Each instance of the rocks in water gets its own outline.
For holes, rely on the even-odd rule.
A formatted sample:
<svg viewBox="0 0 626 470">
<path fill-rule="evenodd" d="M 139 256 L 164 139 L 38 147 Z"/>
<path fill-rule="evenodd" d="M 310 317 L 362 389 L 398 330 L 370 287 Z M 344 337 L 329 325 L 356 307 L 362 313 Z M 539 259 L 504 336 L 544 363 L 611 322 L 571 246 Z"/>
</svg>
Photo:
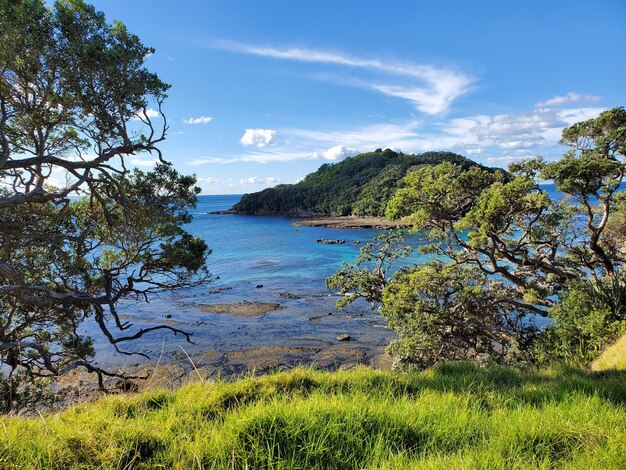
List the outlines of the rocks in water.
<svg viewBox="0 0 626 470">
<path fill-rule="evenodd" d="M 311 322 L 320 322 L 321 320 L 321 316 L 312 316 L 307 319 Z"/>
<path fill-rule="evenodd" d="M 215 304 L 198 304 L 197 306 L 201 311 L 209 313 L 228 314 L 240 316 L 260 316 L 270 312 L 278 310 L 282 308 L 281 304 L 275 303 L 249 302 L 244 302 L 228 304 L 227 303 Z"/>
<path fill-rule="evenodd" d="M 317 243 L 330 245 L 341 244 L 345 244 L 346 242 L 345 240 L 341 239 L 317 239 L 315 240 Z"/>
<path fill-rule="evenodd" d="M 361 241 L 359 240 L 355 240 L 357 241 L 353 241 L 353 245 L 360 245 L 361 243 Z"/>
<path fill-rule="evenodd" d="M 263 285 L 261 284 L 257 284 L 256 287 L 257 289 L 262 288 L 263 288 Z"/>
<path fill-rule="evenodd" d="M 301 297 L 297 295 L 287 292 L 282 292 L 277 295 L 284 298 L 293 299 L 300 299 Z"/>
<path fill-rule="evenodd" d="M 228 290 L 232 290 L 233 288 L 229 286 L 224 286 L 226 287 L 221 287 L 217 289 L 213 290 L 211 290 L 207 293 L 212 294 L 218 294 Z"/>
<path fill-rule="evenodd" d="M 172 318 L 172 315 L 171 314 L 167 314 L 163 316 L 168 319 Z"/>
<path fill-rule="evenodd" d="M 341 334 L 335 338 L 339 341 L 350 341 L 351 339 L 350 335 L 346 334 Z"/>
</svg>

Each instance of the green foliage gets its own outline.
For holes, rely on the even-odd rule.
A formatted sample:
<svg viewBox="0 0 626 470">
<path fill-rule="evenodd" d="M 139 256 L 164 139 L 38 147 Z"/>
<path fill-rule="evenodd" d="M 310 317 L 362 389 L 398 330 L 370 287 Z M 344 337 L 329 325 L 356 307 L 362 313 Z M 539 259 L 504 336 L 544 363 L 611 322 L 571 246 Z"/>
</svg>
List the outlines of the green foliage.
<svg viewBox="0 0 626 470">
<path fill-rule="evenodd" d="M 606 348 L 603 351 L 599 357 L 595 359 L 590 368 L 595 371 L 622 371 L 626 370 L 626 332 L 617 341 Z"/>
<path fill-rule="evenodd" d="M 92 339 L 83 335 L 82 323 L 90 318 L 115 349 L 126 354 L 133 353 L 119 346 L 156 329 L 184 333 L 166 324 L 139 330 L 121 321 L 116 308 L 121 300 L 147 300 L 155 293 L 203 282 L 208 277 L 204 263 L 209 252 L 204 241 L 189 235 L 183 228 L 191 219 L 189 208 L 195 205 L 198 192 L 195 176 L 181 175 L 163 160 L 158 144 L 164 140 L 168 125 L 161 108 L 169 87 L 145 67 L 144 59 L 155 50 L 145 46 L 119 22 L 108 24 L 103 14 L 81 0 L 61 0 L 49 7 L 41 0 L 0 0 L 0 180 L 4 184 L 0 191 L 0 355 L 2 383 L 28 383 L 22 379 L 50 378 L 80 366 L 97 373 L 100 383 L 106 371 L 94 365 Z M 125 158 L 148 153 L 158 157 L 159 163 L 149 172 L 127 170 Z M 6 409 L 19 406 L 18 394 L 4 394 Z M 159 126 L 148 117 L 148 107 L 155 108 L 160 115 Z"/>
<path fill-rule="evenodd" d="M 506 293 L 492 289 L 486 275 L 473 266 L 448 265 L 441 262 L 433 262 L 396 272 L 384 290 L 380 310 L 391 328 L 398 333 L 399 338 L 391 343 L 388 349 L 399 365 L 414 365 L 422 367 L 446 360 L 471 358 L 478 362 L 508 359 L 529 360 L 524 356 L 534 335 L 534 330 L 523 326 L 523 316 L 515 318 L 508 313 L 502 298 Z"/>
<path fill-rule="evenodd" d="M 249 378 L 230 383 L 222 382 L 190 385 L 174 392 L 150 391 L 134 396 L 118 396 L 75 407 L 60 414 L 33 418 L 1 417 L 0 436 L 0 466 L 7 469 L 64 468 L 298 468 L 339 469 L 366 468 L 568 468 L 623 468 L 626 463 L 626 383 L 623 374 L 596 375 L 569 368 L 523 373 L 504 367 L 478 368 L 469 364 L 452 362 L 420 373 L 396 374 L 363 368 L 329 373 L 301 369 L 260 378 Z"/>
<path fill-rule="evenodd" d="M 343 298 L 336 303 L 339 308 L 346 306 L 358 298 L 363 297 L 373 305 L 382 301 L 383 297 L 383 291 L 387 284 L 387 274 L 395 260 L 406 258 L 411 252 L 413 248 L 400 245 L 403 238 L 402 231 L 391 231 L 374 237 L 375 243 L 368 243 L 360 248 L 360 254 L 354 265 L 344 262 L 342 269 L 326 280 L 326 286 L 330 289 L 338 289 Z"/>
<path fill-rule="evenodd" d="M 33 411 L 39 408 L 52 405 L 54 401 L 54 395 L 50 389 L 49 385 L 49 381 L 44 381 L 39 379 L 26 371 L 20 371 L 8 377 L 0 376 L 0 402 L 3 406 L 0 410 L 1 413 L 8 413 L 17 409 L 26 409 Z"/>
<path fill-rule="evenodd" d="M 370 299 L 381 304 L 380 310 L 400 337 L 389 348 L 401 363 L 425 366 L 445 359 L 466 358 L 478 361 L 561 360 L 588 362 L 620 335 L 626 320 L 626 280 L 623 269 L 626 262 L 624 221 L 626 217 L 625 196 L 620 187 L 626 173 L 626 112 L 620 107 L 564 130 L 562 142 L 573 147 L 560 161 L 548 163 L 539 158 L 512 164 L 509 174 L 477 167 L 464 168 L 451 162 L 417 168 L 409 173 L 387 205 L 386 214 L 390 219 L 400 219 L 427 233 L 432 242 L 420 248 L 421 252 L 434 255 L 439 261 L 419 267 L 401 269 L 389 278 L 374 275 L 372 270 L 346 266 L 339 273 L 352 273 L 332 285 L 356 290 L 352 297 L 372 297 L 369 292 L 381 292 L 382 296 Z M 537 183 L 541 179 L 552 179 L 565 197 L 556 201 Z M 552 323 L 539 334 L 534 320 L 538 317 L 550 318 Z"/>
<path fill-rule="evenodd" d="M 386 203 L 402 183 L 402 178 L 413 168 L 424 165 L 434 165 L 445 161 L 454 163 L 464 168 L 477 165 L 473 162 L 459 155 L 447 152 L 429 152 L 418 155 L 407 155 L 387 150 L 367 153 L 348 158 L 336 164 L 324 164 L 315 172 L 308 175 L 302 182 L 292 185 L 282 185 L 244 196 L 232 209 L 238 212 L 246 213 L 281 214 L 299 215 L 306 214 L 327 214 L 373 216 L 384 216 Z"/>
<path fill-rule="evenodd" d="M 550 314 L 553 321 L 548 327 L 538 341 L 536 354 L 545 361 L 549 360 L 588 363 L 597 357 L 600 353 L 626 330 L 626 319 L 620 315 L 616 317 L 615 312 L 605 301 L 606 298 L 613 298 L 621 293 L 611 293 L 611 286 L 604 282 L 598 285 L 590 282 L 573 281 L 558 303 L 551 309 Z"/>
</svg>

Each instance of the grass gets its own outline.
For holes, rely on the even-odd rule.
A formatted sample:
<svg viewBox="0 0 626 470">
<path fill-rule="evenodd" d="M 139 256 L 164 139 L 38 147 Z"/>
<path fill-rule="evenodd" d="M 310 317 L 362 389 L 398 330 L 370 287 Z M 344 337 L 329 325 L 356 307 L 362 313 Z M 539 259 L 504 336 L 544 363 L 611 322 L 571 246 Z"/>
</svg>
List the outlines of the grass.
<svg viewBox="0 0 626 470">
<path fill-rule="evenodd" d="M 592 370 L 600 371 L 619 370 L 626 370 L 626 333 L 612 345 L 607 348 L 592 364 Z"/>
<path fill-rule="evenodd" d="M 174 392 L 152 391 L 136 395 L 112 396 L 93 403 L 84 403 L 58 414 L 33 418 L 6 417 L 0 419 L 0 468 L 111 468 L 322 469 L 485 468 L 543 468 L 626 469 L 626 373 L 601 374 L 566 368 L 524 373 L 503 367 L 478 368 L 465 363 L 448 363 L 420 373 L 402 375 L 359 367 L 353 371 L 321 372 L 310 369 L 300 369 L 259 378 L 246 378 L 231 382 L 191 384 Z"/>
</svg>

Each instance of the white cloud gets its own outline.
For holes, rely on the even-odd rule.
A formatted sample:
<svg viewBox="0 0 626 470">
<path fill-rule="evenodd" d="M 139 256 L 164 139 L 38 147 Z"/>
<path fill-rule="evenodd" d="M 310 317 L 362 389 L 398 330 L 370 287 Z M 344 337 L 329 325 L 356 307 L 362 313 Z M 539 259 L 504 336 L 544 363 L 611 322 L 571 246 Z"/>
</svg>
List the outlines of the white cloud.
<svg viewBox="0 0 626 470">
<path fill-rule="evenodd" d="M 213 119 L 213 117 L 207 116 L 199 116 L 201 117 L 185 119 L 182 121 L 186 124 L 190 124 L 192 125 L 199 124 L 203 124 L 211 122 Z"/>
<path fill-rule="evenodd" d="M 342 160 L 348 157 L 355 155 L 360 152 L 356 149 L 352 148 L 347 148 L 342 145 L 337 145 L 320 153 L 316 152 L 312 153 L 312 158 L 316 159 L 319 158 L 335 161 Z"/>
<path fill-rule="evenodd" d="M 280 181 L 278 178 L 274 177 L 262 178 L 255 176 L 239 180 L 241 185 L 277 185 Z"/>
<path fill-rule="evenodd" d="M 152 108 L 149 108 L 145 110 L 145 112 L 142 110 L 137 111 L 137 112 L 133 118 L 135 120 L 144 120 L 144 121 L 148 118 L 156 118 L 160 116 L 160 112 Z"/>
<path fill-rule="evenodd" d="M 303 48 L 295 48 L 283 49 L 268 47 L 260 47 L 230 42 L 222 42 L 217 46 L 232 51 L 277 59 L 334 65 L 356 68 L 389 76 L 384 84 L 378 79 L 371 79 L 367 81 L 352 81 L 355 85 L 360 86 L 364 85 L 386 95 L 402 98 L 410 101 L 422 112 L 433 115 L 446 111 L 455 99 L 468 92 L 473 81 L 472 77 L 464 73 L 446 68 L 412 62 L 393 60 L 384 60 L 354 57 L 348 55 Z M 398 83 L 398 79 L 404 79 L 403 83 Z M 350 80 L 343 83 L 349 84 Z"/>
<path fill-rule="evenodd" d="M 521 113 L 464 116 L 451 119 L 423 120 L 412 119 L 404 122 L 388 122 L 348 128 L 321 129 L 281 128 L 260 139 L 261 147 L 257 145 L 239 154 L 216 157 L 202 156 L 186 163 L 192 165 L 244 163 L 249 162 L 263 163 L 318 159 L 336 161 L 362 151 L 371 151 L 377 148 L 401 149 L 407 153 L 418 153 L 428 151 L 449 150 L 475 158 L 482 162 L 502 162 L 531 155 L 543 155 L 549 159 L 559 156 L 565 151 L 558 143 L 563 129 L 575 122 L 596 117 L 604 108 L 587 108 L 531 109 Z M 249 143 L 254 144 L 258 129 L 248 133 Z M 264 145 L 268 140 L 273 145 Z"/>
<path fill-rule="evenodd" d="M 185 162 L 188 164 L 194 166 L 209 164 L 224 163 L 226 159 L 219 157 L 215 157 L 204 156 Z"/>
<path fill-rule="evenodd" d="M 525 158 L 528 158 L 534 156 L 529 154 L 525 154 L 521 155 L 522 154 L 518 155 L 505 155 L 494 157 L 488 157 L 487 160 L 488 163 L 506 163 L 521 160 Z"/>
<path fill-rule="evenodd" d="M 199 183 L 200 182 L 204 182 L 210 184 L 220 184 L 224 183 L 224 181 L 220 179 L 211 177 L 206 177 L 204 178 L 198 178 Z"/>
<path fill-rule="evenodd" d="M 244 135 L 241 137 L 240 142 L 243 146 L 255 146 L 261 148 L 266 146 L 270 144 L 275 140 L 276 134 L 276 130 L 266 129 L 246 129 Z"/>
<path fill-rule="evenodd" d="M 560 119 L 569 125 L 579 122 L 588 120 L 596 117 L 602 112 L 606 110 L 606 108 L 598 107 L 587 107 L 583 108 L 579 108 L 567 109 L 559 111 L 558 115 Z"/>
<path fill-rule="evenodd" d="M 583 102 L 595 103 L 600 101 L 602 99 L 598 96 L 588 95 L 584 95 L 573 92 L 570 92 L 563 96 L 557 95 L 545 101 L 540 102 L 536 104 L 536 107 L 541 107 L 560 106 L 568 104 Z"/>
<path fill-rule="evenodd" d="M 387 95 L 403 98 L 413 102 L 418 109 L 423 112 L 429 114 L 438 114 L 448 109 L 454 100 L 468 91 L 470 83 L 469 79 L 460 73 L 449 72 L 440 72 L 437 77 L 435 73 L 427 88 L 414 85 L 409 86 L 405 86 L 378 84 L 372 84 L 373 88 Z"/>
<path fill-rule="evenodd" d="M 131 159 L 130 162 L 131 163 L 136 166 L 147 167 L 152 167 L 157 164 L 158 160 L 156 159 L 144 159 L 134 158 L 136 159 Z"/>
<path fill-rule="evenodd" d="M 534 142 L 528 141 L 509 141 L 505 142 L 502 142 L 497 145 L 502 149 L 511 149 L 526 148 L 530 148 L 536 145 Z"/>
</svg>

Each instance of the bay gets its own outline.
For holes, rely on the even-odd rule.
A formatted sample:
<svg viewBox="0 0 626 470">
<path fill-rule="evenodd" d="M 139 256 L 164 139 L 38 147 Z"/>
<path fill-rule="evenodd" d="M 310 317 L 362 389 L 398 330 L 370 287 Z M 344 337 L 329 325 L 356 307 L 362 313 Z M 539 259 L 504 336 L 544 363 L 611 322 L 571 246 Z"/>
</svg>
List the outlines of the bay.
<svg viewBox="0 0 626 470">
<path fill-rule="evenodd" d="M 162 295 L 148 303 L 127 301 L 121 304 L 119 309 L 124 319 L 134 323 L 131 331 L 163 323 L 192 333 L 194 345 L 186 342 L 183 336 L 164 331 L 154 332 L 122 347 L 148 355 L 150 360 L 173 361 L 189 356 L 196 361 L 208 356 L 211 368 L 220 373 L 240 373 L 260 364 L 269 367 L 299 363 L 314 363 L 326 367 L 343 363 L 370 362 L 395 336 L 386 326 L 383 318 L 362 299 L 342 310 L 336 310 L 335 303 L 339 297 L 325 288 L 324 280 L 341 267 L 343 262 L 354 262 L 362 245 L 381 232 L 368 229 L 338 229 L 319 227 L 294 227 L 292 218 L 273 216 L 256 216 L 212 213 L 230 208 L 240 199 L 240 195 L 200 195 L 197 207 L 192 210 L 193 220 L 186 228 L 191 234 L 203 238 L 212 250 L 207 262 L 214 279 L 207 284 Z M 145 363 L 142 357 L 117 354 L 89 321 L 83 332 L 93 335 L 99 363 L 106 366 Z M 259 316 L 240 316 L 223 313 L 207 313 L 202 306 L 217 304 L 230 304 L 243 302 L 280 304 L 279 309 Z M 427 241 L 422 234 L 407 236 L 406 243 L 416 248 Z M 429 259 L 415 250 L 403 264 L 424 262 Z M 345 244 L 331 245 L 316 243 L 317 239 L 345 239 Z M 552 197 L 560 197 L 553 184 L 544 187 Z M 337 341 L 339 334 L 349 334 L 351 339 L 348 343 Z"/>
<path fill-rule="evenodd" d="M 368 229 L 337 229 L 318 227 L 293 227 L 291 218 L 272 216 L 253 216 L 211 213 L 230 208 L 240 199 L 239 195 L 200 195 L 196 209 L 192 210 L 193 220 L 186 228 L 191 234 L 203 238 L 212 250 L 207 263 L 213 277 L 212 281 L 199 287 L 178 290 L 154 299 L 149 303 L 126 301 L 118 307 L 124 319 L 133 323 L 132 331 L 162 323 L 193 333 L 193 344 L 186 342 L 182 336 L 163 331 L 152 332 L 138 340 L 121 347 L 167 361 L 179 359 L 188 355 L 196 362 L 210 351 L 214 370 L 229 373 L 243 372 L 250 367 L 250 356 L 272 356 L 271 364 L 313 363 L 327 367 L 344 363 L 368 362 L 381 353 L 395 334 L 386 328 L 384 319 L 364 301 L 358 301 L 343 310 L 336 310 L 335 303 L 339 297 L 325 288 L 324 280 L 336 272 L 344 261 L 354 262 L 362 245 L 381 232 Z M 230 304 L 242 302 L 277 303 L 281 307 L 262 316 L 248 317 L 203 311 L 202 306 L 216 304 Z M 92 325 L 87 323 L 85 333 L 93 334 L 99 364 L 108 366 L 129 365 L 145 362 L 142 358 L 117 354 Z M 331 245 L 316 243 L 317 239 L 345 239 L 345 244 Z M 406 242 L 416 246 L 426 241 L 419 235 L 410 235 Z M 415 251 L 407 262 L 420 262 L 424 258 Z M 350 334 L 349 343 L 336 340 L 339 334 Z M 232 360 L 238 353 L 242 361 Z"/>
</svg>

